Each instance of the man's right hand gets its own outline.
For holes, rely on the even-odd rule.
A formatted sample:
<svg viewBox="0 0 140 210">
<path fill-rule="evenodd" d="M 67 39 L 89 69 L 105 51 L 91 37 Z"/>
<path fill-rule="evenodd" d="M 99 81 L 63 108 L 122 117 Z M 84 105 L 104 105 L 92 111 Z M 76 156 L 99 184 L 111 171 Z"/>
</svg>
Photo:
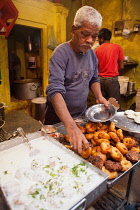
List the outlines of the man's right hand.
<svg viewBox="0 0 140 210">
<path fill-rule="evenodd" d="M 59 93 L 58 93 L 53 97 L 52 102 L 52 103 L 56 113 L 61 121 L 62 121 L 66 129 L 70 143 L 73 147 L 74 150 L 80 154 L 82 153 L 82 146 L 86 149 L 88 149 L 89 145 L 88 141 L 87 140 L 84 135 L 78 127 L 73 119 L 70 114 L 68 110 L 65 102 L 61 94 Z"/>
<path fill-rule="evenodd" d="M 74 150 L 75 151 L 79 153 L 80 155 L 82 152 L 82 147 L 85 147 L 83 148 L 88 149 L 89 147 L 89 143 L 85 137 L 85 136 L 78 127 L 74 121 L 72 124 L 67 126 L 66 128 L 70 144 L 71 144 Z"/>
</svg>

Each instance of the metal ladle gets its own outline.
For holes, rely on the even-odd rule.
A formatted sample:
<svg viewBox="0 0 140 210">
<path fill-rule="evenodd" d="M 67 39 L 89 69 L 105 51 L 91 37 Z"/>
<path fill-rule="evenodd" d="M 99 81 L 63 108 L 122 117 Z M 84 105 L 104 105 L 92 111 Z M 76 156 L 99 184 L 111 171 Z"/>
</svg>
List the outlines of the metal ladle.
<svg viewBox="0 0 140 210">
<path fill-rule="evenodd" d="M 22 136 L 27 143 L 30 149 L 30 154 L 28 155 L 32 156 L 37 155 L 40 151 L 40 150 L 33 148 L 32 145 L 31 145 L 29 140 L 25 134 L 22 128 L 20 127 L 18 128 L 17 129 L 18 133 Z"/>
</svg>

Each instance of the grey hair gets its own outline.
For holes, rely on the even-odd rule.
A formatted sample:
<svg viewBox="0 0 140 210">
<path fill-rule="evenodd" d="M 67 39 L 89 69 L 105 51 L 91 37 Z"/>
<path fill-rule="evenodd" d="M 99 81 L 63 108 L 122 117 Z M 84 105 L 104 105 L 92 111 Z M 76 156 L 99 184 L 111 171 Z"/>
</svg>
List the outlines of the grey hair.
<svg viewBox="0 0 140 210">
<path fill-rule="evenodd" d="M 74 26 L 79 27 L 81 27 L 82 26 L 84 22 L 88 22 L 92 25 L 94 26 L 97 25 L 99 27 L 101 27 L 102 23 L 102 17 L 100 13 L 95 9 L 92 7 L 88 6 L 84 6 L 80 8 L 76 13 L 74 20 Z"/>
</svg>

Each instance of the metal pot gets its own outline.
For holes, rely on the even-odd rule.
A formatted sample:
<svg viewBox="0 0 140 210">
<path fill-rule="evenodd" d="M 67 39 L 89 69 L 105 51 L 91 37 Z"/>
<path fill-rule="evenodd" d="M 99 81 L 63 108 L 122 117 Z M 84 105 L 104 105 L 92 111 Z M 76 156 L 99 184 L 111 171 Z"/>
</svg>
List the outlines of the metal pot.
<svg viewBox="0 0 140 210">
<path fill-rule="evenodd" d="M 130 57 L 128 56 L 124 56 L 124 61 L 126 62 L 130 62 Z"/>
<path fill-rule="evenodd" d="M 135 82 L 133 81 L 129 81 L 128 84 L 127 90 L 130 94 L 131 93 L 135 91 Z"/>
<path fill-rule="evenodd" d="M 25 79 L 21 80 L 15 80 L 14 83 L 14 95 L 16 99 L 26 100 L 36 98 L 37 96 L 37 90 L 41 85 L 41 80 L 39 79 Z"/>
</svg>

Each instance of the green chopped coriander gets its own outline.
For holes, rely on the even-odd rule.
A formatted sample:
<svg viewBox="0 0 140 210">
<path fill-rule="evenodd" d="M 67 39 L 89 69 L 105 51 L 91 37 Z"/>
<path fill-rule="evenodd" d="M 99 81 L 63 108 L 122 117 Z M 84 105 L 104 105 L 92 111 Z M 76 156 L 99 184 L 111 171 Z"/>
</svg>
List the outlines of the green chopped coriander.
<svg viewBox="0 0 140 210">
<path fill-rule="evenodd" d="M 39 193 L 40 189 L 35 189 L 37 190 L 33 193 L 28 194 L 31 195 L 32 195 L 33 198 L 37 198 L 36 197 Z"/>
<path fill-rule="evenodd" d="M 85 163 L 82 163 L 75 165 L 71 170 L 73 174 L 77 177 L 78 177 L 78 173 L 79 171 L 86 172 L 85 169 L 84 169 L 79 166 L 85 166 Z"/>
<path fill-rule="evenodd" d="M 85 166 L 85 163 L 81 163 L 78 165 Z"/>
<path fill-rule="evenodd" d="M 53 184 L 50 184 L 49 186 L 49 190 L 52 190 L 53 186 Z"/>
<path fill-rule="evenodd" d="M 46 168 L 50 168 L 50 165 L 45 165 L 43 168 L 43 169 Z"/>
<path fill-rule="evenodd" d="M 58 175 L 56 174 L 50 173 L 50 176 L 54 177 Z"/>
<path fill-rule="evenodd" d="M 71 169 L 73 174 L 77 177 L 78 177 L 78 166 L 75 166 Z"/>
<path fill-rule="evenodd" d="M 4 171 L 5 176 L 7 173 L 8 175 L 8 171 Z"/>
</svg>

